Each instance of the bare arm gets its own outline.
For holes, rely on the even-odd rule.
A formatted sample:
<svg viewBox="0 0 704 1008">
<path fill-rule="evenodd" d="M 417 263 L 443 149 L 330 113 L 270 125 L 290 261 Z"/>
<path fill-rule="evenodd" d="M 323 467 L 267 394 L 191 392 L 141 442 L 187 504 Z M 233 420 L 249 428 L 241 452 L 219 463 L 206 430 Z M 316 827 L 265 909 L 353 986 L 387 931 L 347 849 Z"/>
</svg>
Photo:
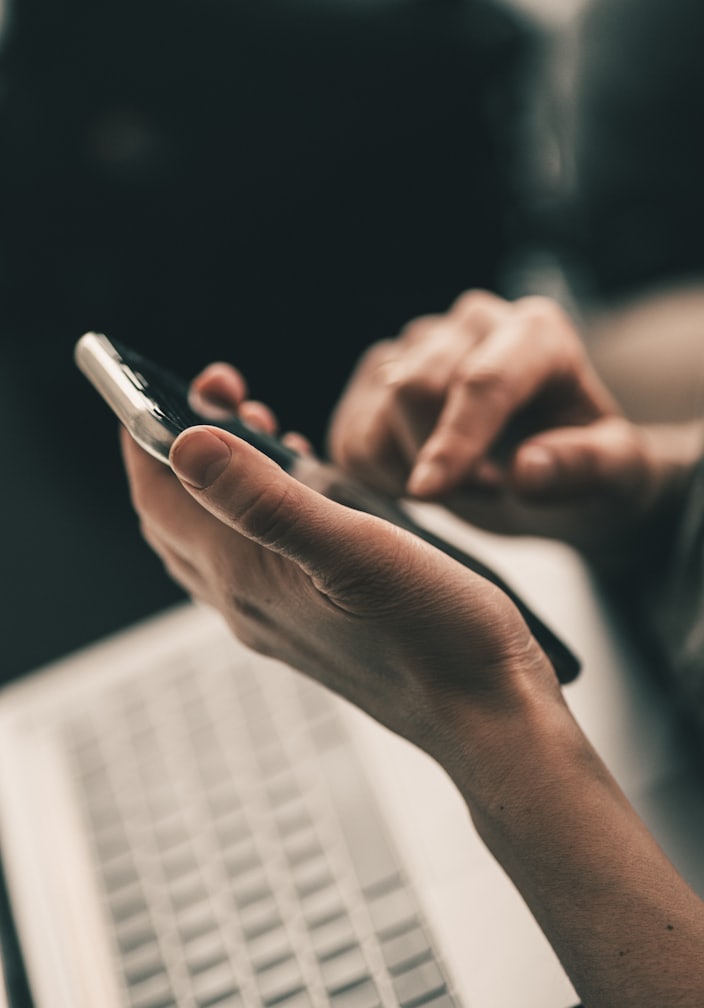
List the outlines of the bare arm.
<svg viewBox="0 0 704 1008">
<path fill-rule="evenodd" d="M 704 986 L 704 905 L 678 875 L 632 809 L 571 716 L 548 663 L 510 601 L 497 589 L 420 541 L 378 519 L 346 509 L 302 486 L 249 446 L 225 432 L 197 428 L 181 436 L 171 452 L 175 476 L 124 438 L 124 450 L 134 499 L 146 535 L 174 576 L 192 593 L 218 608 L 244 642 L 293 665 L 350 699 L 382 723 L 429 752 L 455 781 L 485 842 L 510 875 L 560 957 L 588 1008 L 700 1008 Z"/>
<path fill-rule="evenodd" d="M 567 712 L 540 708 L 523 717 L 513 737 L 502 736 L 502 745 L 515 746 L 515 758 L 498 788 L 493 780 L 490 791 L 477 801 L 471 793 L 473 783 L 460 785 L 484 841 L 513 880 L 558 955 L 587 1008 L 692 1008 L 704 998 L 704 905 L 674 869 Z"/>
</svg>

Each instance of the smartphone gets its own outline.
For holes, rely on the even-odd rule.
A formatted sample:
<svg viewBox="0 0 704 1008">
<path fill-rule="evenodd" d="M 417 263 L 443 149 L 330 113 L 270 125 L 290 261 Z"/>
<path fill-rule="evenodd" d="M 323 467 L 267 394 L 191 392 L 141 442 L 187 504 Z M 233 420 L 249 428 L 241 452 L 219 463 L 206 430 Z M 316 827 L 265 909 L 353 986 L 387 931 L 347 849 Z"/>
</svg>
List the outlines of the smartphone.
<svg viewBox="0 0 704 1008">
<path fill-rule="evenodd" d="M 235 416 L 214 420 L 198 413 L 190 406 L 188 383 L 119 342 L 99 333 L 86 333 L 76 342 L 75 362 L 140 446 L 157 459 L 168 465 L 170 447 L 178 435 L 188 427 L 205 423 L 228 430 L 257 448 L 300 481 L 342 504 L 380 517 L 408 530 L 499 587 L 511 598 L 550 660 L 561 683 L 571 682 L 580 672 L 580 661 L 570 648 L 547 626 L 500 576 L 481 561 L 417 523 L 398 501 L 369 489 L 333 465 L 295 452 L 275 437 L 253 429 Z"/>
</svg>

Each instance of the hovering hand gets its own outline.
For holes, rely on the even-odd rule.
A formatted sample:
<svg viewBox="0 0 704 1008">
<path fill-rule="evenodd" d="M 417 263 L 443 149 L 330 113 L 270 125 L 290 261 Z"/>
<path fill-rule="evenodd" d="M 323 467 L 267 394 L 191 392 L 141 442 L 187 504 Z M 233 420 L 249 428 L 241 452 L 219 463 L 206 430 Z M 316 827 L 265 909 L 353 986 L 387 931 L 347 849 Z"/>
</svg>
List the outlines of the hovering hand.
<svg viewBox="0 0 704 1008">
<path fill-rule="evenodd" d="M 484 291 L 472 291 L 460 297 L 446 314 L 421 318 L 409 324 L 397 339 L 376 344 L 363 356 L 332 418 L 329 435 L 330 454 L 342 466 L 371 485 L 389 493 L 442 502 L 462 516 L 494 531 L 553 535 L 590 550 L 606 547 L 626 528 L 633 531 L 654 512 L 676 476 L 692 460 L 679 441 L 665 443 L 660 434 L 632 424 L 623 415 L 594 370 L 572 322 L 556 304 L 539 296 L 508 302 Z"/>
</svg>

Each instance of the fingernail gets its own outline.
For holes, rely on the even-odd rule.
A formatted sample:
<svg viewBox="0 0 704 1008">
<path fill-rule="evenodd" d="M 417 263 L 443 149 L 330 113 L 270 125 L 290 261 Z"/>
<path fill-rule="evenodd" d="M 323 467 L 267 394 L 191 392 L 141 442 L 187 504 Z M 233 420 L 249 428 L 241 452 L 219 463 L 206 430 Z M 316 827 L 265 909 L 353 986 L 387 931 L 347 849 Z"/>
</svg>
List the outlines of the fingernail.
<svg viewBox="0 0 704 1008">
<path fill-rule="evenodd" d="M 528 446 L 520 452 L 520 466 L 521 482 L 530 489 L 543 489 L 552 483 L 556 474 L 556 463 L 552 454 L 544 448 L 539 446 Z"/>
<path fill-rule="evenodd" d="M 430 496 L 443 489 L 446 476 L 445 468 L 437 459 L 419 461 L 410 475 L 407 485 L 408 492 L 415 496 Z"/>
<path fill-rule="evenodd" d="M 209 430 L 197 429 L 181 435 L 172 448 L 170 461 L 175 474 L 185 482 L 198 489 L 206 489 L 221 475 L 231 460 L 231 451 L 227 444 Z"/>
<path fill-rule="evenodd" d="M 196 388 L 192 388 L 189 393 L 189 404 L 193 410 L 202 417 L 217 420 L 230 418 L 237 407 L 223 397 L 219 397 L 211 394 L 204 394 Z"/>
</svg>

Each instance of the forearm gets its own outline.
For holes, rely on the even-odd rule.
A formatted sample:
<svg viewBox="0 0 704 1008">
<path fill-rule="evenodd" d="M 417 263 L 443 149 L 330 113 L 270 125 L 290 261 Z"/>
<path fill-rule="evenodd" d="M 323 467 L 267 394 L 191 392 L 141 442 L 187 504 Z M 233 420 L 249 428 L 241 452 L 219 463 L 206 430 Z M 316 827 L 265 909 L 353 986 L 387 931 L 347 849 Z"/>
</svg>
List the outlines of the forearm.
<svg viewBox="0 0 704 1008">
<path fill-rule="evenodd" d="M 467 773 L 453 773 L 483 839 L 515 883 L 561 960 L 587 1008 L 700 1008 L 704 997 L 704 905 L 673 868 L 597 756 L 560 700 L 553 703 L 528 703 L 521 717 L 488 735 L 488 742 L 473 754 Z"/>
</svg>

